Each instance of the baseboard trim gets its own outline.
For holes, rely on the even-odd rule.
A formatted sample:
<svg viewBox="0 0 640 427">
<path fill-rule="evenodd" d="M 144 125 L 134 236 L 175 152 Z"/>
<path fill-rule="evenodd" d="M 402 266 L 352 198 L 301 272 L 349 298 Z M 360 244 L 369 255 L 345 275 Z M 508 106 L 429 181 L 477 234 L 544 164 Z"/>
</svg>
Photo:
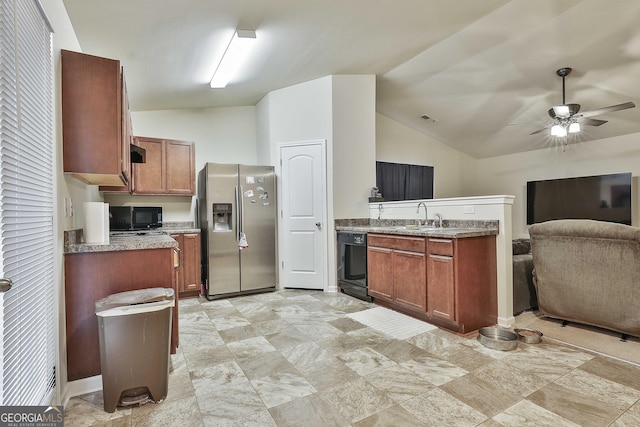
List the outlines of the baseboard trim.
<svg viewBox="0 0 640 427">
<path fill-rule="evenodd" d="M 79 396 L 84 394 L 91 393 L 102 390 L 102 377 L 103 376 L 99 375 L 69 382 L 68 381 L 64 395 L 63 402 L 63 406 L 67 405 L 69 400 L 73 397 Z"/>
<path fill-rule="evenodd" d="M 515 323 L 515 319 L 514 315 L 509 317 L 498 317 L 497 321 L 498 325 L 502 327 L 511 328 Z"/>
</svg>

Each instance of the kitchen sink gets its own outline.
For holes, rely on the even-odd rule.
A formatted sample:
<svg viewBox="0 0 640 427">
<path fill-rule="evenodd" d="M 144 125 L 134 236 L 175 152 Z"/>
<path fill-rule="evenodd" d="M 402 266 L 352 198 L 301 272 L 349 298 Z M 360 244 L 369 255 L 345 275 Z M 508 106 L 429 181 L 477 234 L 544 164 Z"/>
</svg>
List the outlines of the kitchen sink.
<svg viewBox="0 0 640 427">
<path fill-rule="evenodd" d="M 427 226 L 407 225 L 400 225 L 402 226 L 397 226 L 393 227 L 394 229 L 405 230 L 417 230 L 421 231 L 428 230 L 438 230 L 442 229 L 439 227 Z"/>
</svg>

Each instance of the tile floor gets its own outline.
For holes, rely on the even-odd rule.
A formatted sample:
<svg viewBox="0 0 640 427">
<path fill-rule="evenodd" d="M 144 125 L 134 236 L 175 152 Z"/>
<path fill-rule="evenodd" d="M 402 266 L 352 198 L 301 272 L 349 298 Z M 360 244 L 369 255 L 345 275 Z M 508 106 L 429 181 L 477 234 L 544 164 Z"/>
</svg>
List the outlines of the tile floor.
<svg viewBox="0 0 640 427">
<path fill-rule="evenodd" d="M 210 302 L 203 299 L 181 300 L 180 305 L 180 348 L 171 360 L 168 397 L 161 403 L 119 410 L 112 414 L 103 412 L 101 392 L 72 398 L 66 407 L 65 425 L 70 426 L 338 426 L 555 426 L 640 426 L 640 367 L 576 349 L 548 340 L 536 345 L 519 344 L 516 351 L 502 352 L 485 348 L 474 338 L 465 338 L 437 329 L 403 340 L 394 339 L 349 318 L 345 315 L 374 305 L 340 294 L 328 294 L 316 291 L 286 290 Z"/>
</svg>

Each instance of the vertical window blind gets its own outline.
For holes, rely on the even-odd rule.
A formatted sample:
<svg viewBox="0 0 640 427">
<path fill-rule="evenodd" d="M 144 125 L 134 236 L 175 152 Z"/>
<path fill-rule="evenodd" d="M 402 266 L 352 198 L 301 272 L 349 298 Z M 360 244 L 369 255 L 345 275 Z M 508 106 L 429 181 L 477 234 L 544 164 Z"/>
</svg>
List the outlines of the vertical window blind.
<svg viewBox="0 0 640 427">
<path fill-rule="evenodd" d="M 13 282 L 12 289 L 0 295 L 0 405 L 47 405 L 52 403 L 56 385 L 56 337 L 57 325 L 53 265 L 54 246 L 53 235 L 53 82 L 51 28 L 37 0 L 0 0 L 0 231 L 1 275 Z"/>
</svg>

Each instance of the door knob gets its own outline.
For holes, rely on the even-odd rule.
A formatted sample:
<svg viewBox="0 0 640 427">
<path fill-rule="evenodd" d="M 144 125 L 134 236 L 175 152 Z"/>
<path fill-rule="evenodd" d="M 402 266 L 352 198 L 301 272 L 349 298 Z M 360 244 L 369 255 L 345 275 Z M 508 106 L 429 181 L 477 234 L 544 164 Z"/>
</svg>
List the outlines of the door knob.
<svg viewBox="0 0 640 427">
<path fill-rule="evenodd" d="M 12 281 L 10 279 L 2 278 L 0 280 L 0 292 L 6 292 L 11 289 L 12 285 Z"/>
<path fill-rule="evenodd" d="M 322 227 L 322 223 L 320 222 L 316 222 L 315 224 L 318 230 L 320 230 Z"/>
</svg>

